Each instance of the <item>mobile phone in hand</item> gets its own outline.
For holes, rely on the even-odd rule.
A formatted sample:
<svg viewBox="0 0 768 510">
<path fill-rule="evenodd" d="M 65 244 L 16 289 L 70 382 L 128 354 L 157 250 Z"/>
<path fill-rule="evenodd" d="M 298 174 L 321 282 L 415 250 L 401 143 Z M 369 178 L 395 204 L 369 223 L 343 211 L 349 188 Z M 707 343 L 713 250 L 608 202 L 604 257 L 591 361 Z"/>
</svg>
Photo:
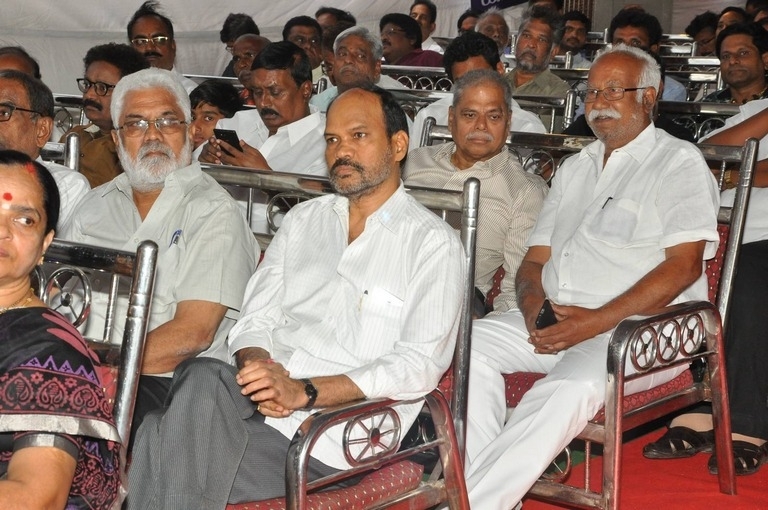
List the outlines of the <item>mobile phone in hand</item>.
<svg viewBox="0 0 768 510">
<path fill-rule="evenodd" d="M 536 329 L 543 329 L 552 325 L 556 324 L 558 322 L 555 315 L 550 302 L 548 299 L 545 299 L 541 308 L 537 316 L 535 323 Z"/>
<path fill-rule="evenodd" d="M 239 138 L 235 130 L 219 129 L 214 129 L 214 136 L 219 140 L 221 140 L 232 146 L 234 148 L 241 152 L 242 152 L 242 148 L 240 144 Z"/>
</svg>

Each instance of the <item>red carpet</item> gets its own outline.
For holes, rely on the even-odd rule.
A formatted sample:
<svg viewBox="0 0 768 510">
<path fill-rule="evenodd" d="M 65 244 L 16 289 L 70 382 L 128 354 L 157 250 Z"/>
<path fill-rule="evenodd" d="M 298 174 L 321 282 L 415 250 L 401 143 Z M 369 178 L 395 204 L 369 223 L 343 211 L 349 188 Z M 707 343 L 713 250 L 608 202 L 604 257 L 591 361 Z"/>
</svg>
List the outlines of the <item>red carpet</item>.
<svg viewBox="0 0 768 510">
<path fill-rule="evenodd" d="M 692 509 L 701 510 L 715 509 L 732 510 L 768 510 L 768 465 L 764 465 L 756 475 L 737 477 L 737 495 L 731 496 L 720 494 L 716 476 L 709 474 L 707 470 L 708 454 L 699 454 L 689 459 L 665 460 L 647 460 L 641 454 L 643 445 L 660 437 L 663 431 L 658 431 L 625 443 L 620 497 L 622 510 L 663 510 L 667 509 L 682 510 Z M 524 501 L 523 510 L 552 510 L 566 508 L 529 499 Z M 592 484 L 599 487 L 601 463 L 599 457 L 593 460 Z M 584 471 L 584 464 L 575 467 L 571 476 L 571 480 L 582 480 Z"/>
</svg>

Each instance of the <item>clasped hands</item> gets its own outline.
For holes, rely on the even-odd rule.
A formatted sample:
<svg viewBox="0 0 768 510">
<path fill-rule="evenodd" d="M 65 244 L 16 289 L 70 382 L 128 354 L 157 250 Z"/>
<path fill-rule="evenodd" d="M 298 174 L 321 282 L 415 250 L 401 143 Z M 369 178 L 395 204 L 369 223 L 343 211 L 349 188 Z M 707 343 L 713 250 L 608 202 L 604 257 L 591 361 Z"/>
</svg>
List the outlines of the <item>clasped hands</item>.
<svg viewBox="0 0 768 510">
<path fill-rule="evenodd" d="M 241 393 L 257 404 L 257 410 L 265 416 L 280 418 L 290 416 L 295 409 L 299 409 L 306 405 L 308 399 L 304 390 L 304 384 L 300 381 L 290 378 L 289 372 L 279 363 L 269 360 L 247 360 L 236 376 L 236 381 L 242 388 Z"/>
<path fill-rule="evenodd" d="M 241 140 L 240 143 L 241 151 L 233 147 L 225 141 L 212 137 L 205 144 L 199 157 L 199 161 L 207 163 L 220 165 L 221 164 L 258 169 L 259 170 L 271 170 L 266 160 L 259 150 L 247 144 Z"/>
<path fill-rule="evenodd" d="M 573 346 L 583 341 L 594 337 L 608 329 L 604 327 L 599 309 L 589 309 L 584 307 L 559 305 L 551 302 L 552 308 L 558 321 L 556 324 L 542 329 L 536 329 L 535 323 L 539 308 L 526 314 L 526 324 L 530 335 L 528 340 L 534 347 L 534 351 L 538 354 L 556 354 Z"/>
</svg>

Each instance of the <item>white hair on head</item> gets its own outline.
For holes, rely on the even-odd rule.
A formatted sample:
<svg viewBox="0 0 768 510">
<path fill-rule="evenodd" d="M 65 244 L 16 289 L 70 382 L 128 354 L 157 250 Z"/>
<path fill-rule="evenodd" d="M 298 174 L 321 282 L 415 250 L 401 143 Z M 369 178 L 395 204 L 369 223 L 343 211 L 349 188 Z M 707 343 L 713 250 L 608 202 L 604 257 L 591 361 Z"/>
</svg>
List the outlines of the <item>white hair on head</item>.
<svg viewBox="0 0 768 510">
<path fill-rule="evenodd" d="M 184 115 L 184 120 L 188 123 L 191 119 L 191 108 L 189 96 L 182 85 L 179 77 L 176 72 L 151 67 L 125 76 L 119 80 L 112 93 L 111 106 L 111 115 L 114 127 L 118 128 L 118 123 L 124 109 L 126 95 L 130 92 L 154 88 L 161 88 L 165 89 L 174 96 Z"/>
<path fill-rule="evenodd" d="M 383 53 L 383 47 L 380 37 L 373 36 L 368 29 L 360 25 L 356 25 L 345 30 L 338 34 L 334 42 L 333 49 L 335 54 L 336 53 L 341 43 L 349 36 L 357 36 L 365 40 L 370 46 L 373 57 L 376 61 L 381 60 Z"/>
<path fill-rule="evenodd" d="M 661 74 L 659 66 L 655 59 L 645 51 L 641 49 L 621 43 L 613 45 L 609 48 L 600 52 L 594 60 L 592 66 L 594 66 L 601 59 L 607 55 L 618 54 L 626 55 L 638 61 L 641 65 L 637 86 L 639 88 L 647 88 L 652 87 L 658 92 L 661 79 Z M 636 99 L 640 104 L 643 99 L 643 89 L 636 91 Z"/>
</svg>

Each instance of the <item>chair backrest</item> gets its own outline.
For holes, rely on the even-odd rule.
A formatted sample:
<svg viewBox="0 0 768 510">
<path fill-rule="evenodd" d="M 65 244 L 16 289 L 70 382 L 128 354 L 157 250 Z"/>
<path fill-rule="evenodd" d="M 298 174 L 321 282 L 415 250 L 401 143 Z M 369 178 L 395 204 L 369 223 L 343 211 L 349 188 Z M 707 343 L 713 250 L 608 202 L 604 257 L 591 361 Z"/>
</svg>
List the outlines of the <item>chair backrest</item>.
<svg viewBox="0 0 768 510">
<path fill-rule="evenodd" d="M 452 88 L 453 83 L 448 77 L 443 68 L 437 67 L 419 67 L 409 66 L 381 65 L 381 72 L 386 75 L 394 78 L 409 89 L 448 91 Z"/>
<path fill-rule="evenodd" d="M 117 366 L 103 367 L 102 373 L 109 377 L 114 369 L 118 370 L 114 399 L 113 415 L 123 444 L 127 444 L 130 432 L 153 294 L 158 247 L 153 241 L 143 241 L 135 253 L 106 249 L 54 239 L 45 255 L 44 281 L 38 282 L 40 294 L 51 308 L 58 309 L 71 318 L 66 312 L 83 304 L 83 314 L 88 316 L 90 304 L 90 289 L 89 274 L 109 274 L 117 286 L 121 276 L 130 278 L 127 313 L 124 319 L 124 329 L 122 345 L 117 347 L 88 339 L 89 344 L 98 355 L 103 364 Z M 111 307 L 118 294 L 116 286 L 109 302 Z M 75 316 L 80 315 L 80 308 L 74 311 Z M 105 388 L 108 393 L 113 389 Z"/>
<path fill-rule="evenodd" d="M 702 137 L 710 131 L 723 125 L 725 120 L 729 117 L 739 112 L 739 106 L 727 103 L 693 102 L 682 102 L 660 101 L 658 108 L 659 113 L 668 114 L 672 116 L 674 121 L 689 130 L 693 135 L 696 140 Z"/>
<path fill-rule="evenodd" d="M 754 138 L 749 138 L 742 147 L 701 144 L 699 147 L 707 161 L 721 163 L 721 182 L 724 167 L 729 164 L 739 164 L 739 179 L 736 187 L 734 203 L 732 208 L 722 208 L 718 217 L 719 224 L 728 224 L 729 230 L 725 255 L 720 276 L 717 295 L 717 304 L 723 325 L 727 324 L 728 314 L 732 298 L 731 294 L 736 270 L 736 266 L 742 242 L 748 206 L 757 158 L 758 140 Z"/>
</svg>

